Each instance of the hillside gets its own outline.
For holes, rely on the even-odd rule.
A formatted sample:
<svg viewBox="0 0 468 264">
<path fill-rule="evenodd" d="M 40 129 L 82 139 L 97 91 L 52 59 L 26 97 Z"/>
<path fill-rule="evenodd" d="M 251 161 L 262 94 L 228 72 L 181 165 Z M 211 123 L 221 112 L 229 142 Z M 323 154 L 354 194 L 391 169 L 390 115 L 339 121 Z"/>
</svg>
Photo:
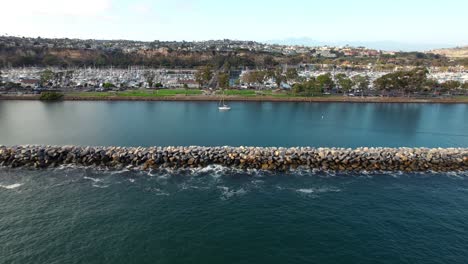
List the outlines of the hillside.
<svg viewBox="0 0 468 264">
<path fill-rule="evenodd" d="M 217 40 L 198 42 L 176 42 L 160 41 L 146 42 L 126 40 L 96 40 L 62 39 L 27 38 L 0 36 L 0 67 L 56 66 L 61 67 L 86 67 L 90 66 L 101 67 L 112 66 L 122 68 L 136 65 L 157 68 L 194 68 L 206 65 L 210 65 L 218 69 L 222 67 L 241 68 L 271 68 L 283 64 L 293 65 L 304 64 L 314 64 L 342 66 L 348 68 L 366 68 L 370 64 L 378 64 L 392 70 L 396 66 L 439 66 L 468 65 L 468 60 L 462 58 L 453 62 L 444 56 L 417 52 L 400 52 L 388 53 L 361 47 L 319 47 L 315 48 L 299 46 L 288 46 L 265 44 L 249 41 Z"/>
<path fill-rule="evenodd" d="M 451 58 L 468 58 L 468 46 L 464 46 L 466 47 L 461 47 L 445 49 L 442 49 L 432 50 L 428 52 L 432 53 L 445 56 Z"/>
</svg>

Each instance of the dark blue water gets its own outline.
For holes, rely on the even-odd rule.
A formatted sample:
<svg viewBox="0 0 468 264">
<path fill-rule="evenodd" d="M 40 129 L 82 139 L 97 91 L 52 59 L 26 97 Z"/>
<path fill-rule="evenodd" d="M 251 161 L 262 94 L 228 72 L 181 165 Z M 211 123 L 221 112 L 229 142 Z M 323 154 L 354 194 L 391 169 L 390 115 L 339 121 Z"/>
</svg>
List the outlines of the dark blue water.
<svg viewBox="0 0 468 264">
<path fill-rule="evenodd" d="M 0 169 L 0 263 L 277 263 L 412 263 L 466 263 L 468 256 L 468 174 L 376 174 L 356 175 L 313 173 L 269 174 L 228 171 L 216 167 L 193 172 L 157 172 L 147 173 L 98 171 L 94 169 L 63 169 L 38 171 Z"/>
<path fill-rule="evenodd" d="M 15 101 L 0 101 L 0 144 L 8 145 L 19 144 L 58 144 L 140 146 L 196 145 L 211 146 L 217 145 L 284 146 L 358 147 L 362 146 L 409 147 L 468 147 L 468 104 L 447 105 L 443 104 L 364 104 L 342 103 L 232 103 L 232 111 L 223 113 L 218 111 L 216 103 L 190 102 L 69 102 L 51 103 Z"/>
<path fill-rule="evenodd" d="M 0 263 L 288 263 L 412 263 L 468 263 L 468 172 L 432 174 L 340 174 L 296 171 L 285 174 L 271 174 L 255 171 L 234 171 L 220 166 L 191 171 L 113 172 L 90 168 L 59 168 L 54 170 L 0 169 Z M 340 147 L 375 146 L 468 147 L 468 105 L 416 104 L 333 104 L 285 103 L 232 103 L 232 111 L 220 114 L 215 103 L 137 102 L 67 102 L 55 103 L 0 101 L 0 144 L 60 144 L 137 146 L 170 145 L 335 146 Z"/>
</svg>

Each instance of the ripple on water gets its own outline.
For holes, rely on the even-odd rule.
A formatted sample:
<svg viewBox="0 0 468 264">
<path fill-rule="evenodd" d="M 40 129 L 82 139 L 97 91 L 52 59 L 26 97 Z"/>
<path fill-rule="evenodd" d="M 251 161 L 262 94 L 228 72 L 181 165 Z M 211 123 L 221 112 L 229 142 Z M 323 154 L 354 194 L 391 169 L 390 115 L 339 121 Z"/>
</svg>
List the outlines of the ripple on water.
<svg viewBox="0 0 468 264">
<path fill-rule="evenodd" d="M 203 168 L 185 169 L 162 169 L 143 171 L 125 169 L 119 170 L 109 170 L 85 167 L 65 166 L 46 170 L 18 169 L 0 168 L 1 189 L 10 190 L 20 188 L 28 177 L 40 173 L 43 179 L 50 179 L 43 183 L 55 186 L 62 186 L 60 179 L 64 178 L 77 180 L 69 183 L 77 184 L 88 182 L 91 187 L 104 189 L 119 183 L 124 183 L 144 189 L 146 184 L 151 182 L 157 189 L 145 190 L 161 195 L 168 195 L 175 192 L 214 189 L 219 189 L 222 199 L 229 199 L 233 197 L 239 197 L 249 192 L 269 192 L 273 189 L 306 195 L 341 192 L 344 185 L 361 180 L 369 180 L 387 178 L 412 178 L 443 177 L 455 180 L 463 180 L 468 179 L 468 172 L 429 172 L 425 173 L 385 172 L 328 172 L 313 170 L 301 170 L 285 172 L 272 172 L 257 170 L 244 170 L 229 168 L 218 165 L 214 165 Z M 327 183 L 331 183 L 335 186 L 325 187 Z"/>
<path fill-rule="evenodd" d="M 98 182 L 102 182 L 102 179 L 94 178 L 86 176 L 84 177 L 83 178 L 83 179 L 92 181 L 93 182 L 97 183 Z"/>
<path fill-rule="evenodd" d="M 322 187 L 320 188 L 305 188 L 297 189 L 296 191 L 300 193 L 309 194 L 316 193 L 316 194 L 334 192 L 341 192 L 342 190 L 338 188 L 332 187 Z"/>
</svg>

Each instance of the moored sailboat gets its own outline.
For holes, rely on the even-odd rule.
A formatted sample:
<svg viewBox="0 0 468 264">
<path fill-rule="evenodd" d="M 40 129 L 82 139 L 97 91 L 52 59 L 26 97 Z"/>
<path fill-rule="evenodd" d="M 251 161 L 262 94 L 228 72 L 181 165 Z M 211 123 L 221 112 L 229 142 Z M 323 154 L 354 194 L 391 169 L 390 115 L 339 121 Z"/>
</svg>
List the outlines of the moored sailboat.
<svg viewBox="0 0 468 264">
<path fill-rule="evenodd" d="M 223 92 L 221 99 L 219 103 L 219 105 L 218 109 L 221 111 L 227 111 L 231 110 L 231 107 L 225 103 L 225 100 L 224 89 Z"/>
</svg>

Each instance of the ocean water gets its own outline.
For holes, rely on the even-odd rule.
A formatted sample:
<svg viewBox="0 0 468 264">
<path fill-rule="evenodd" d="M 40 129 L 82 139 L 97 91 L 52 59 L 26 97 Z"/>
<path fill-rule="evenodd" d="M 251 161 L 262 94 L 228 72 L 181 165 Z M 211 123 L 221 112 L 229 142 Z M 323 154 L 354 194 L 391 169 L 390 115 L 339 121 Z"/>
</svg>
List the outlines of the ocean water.
<svg viewBox="0 0 468 264">
<path fill-rule="evenodd" d="M 16 101 L 0 101 L 0 144 L 7 145 L 17 144 L 88 145 L 147 146 L 191 145 L 214 146 L 270 146 L 359 147 L 364 146 L 373 147 L 468 147 L 468 104 L 380 104 L 340 103 L 231 103 L 232 110 L 228 112 L 218 112 L 217 103 L 193 102 L 64 102 L 52 103 Z"/>
<path fill-rule="evenodd" d="M 63 168 L 44 170 L 0 169 L 0 263 L 321 263 L 465 263 L 468 256 L 468 173 L 428 174 L 338 174 L 318 172 L 298 172 L 283 174 L 233 171 L 219 166 L 190 171 L 155 171 L 151 172 L 105 171 L 88 168 Z"/>
<path fill-rule="evenodd" d="M 0 168 L 0 263 L 287 263 L 422 263 L 468 263 L 468 172 L 450 173 L 358 173 L 342 174 L 329 172 L 295 171 L 284 173 L 270 173 L 258 171 L 242 171 L 214 166 L 205 169 L 143 172 L 70 167 L 42 170 Z M 345 147 L 374 146 L 399 147 L 468 147 L 468 104 L 400 104 L 232 103 L 232 111 L 224 113 L 218 111 L 215 103 L 165 102 L 65 102 L 53 103 L 10 101 L 0 101 L 0 145 L 24 144 L 148 146 L 189 145 L 219 146 L 223 145 Z"/>
</svg>

